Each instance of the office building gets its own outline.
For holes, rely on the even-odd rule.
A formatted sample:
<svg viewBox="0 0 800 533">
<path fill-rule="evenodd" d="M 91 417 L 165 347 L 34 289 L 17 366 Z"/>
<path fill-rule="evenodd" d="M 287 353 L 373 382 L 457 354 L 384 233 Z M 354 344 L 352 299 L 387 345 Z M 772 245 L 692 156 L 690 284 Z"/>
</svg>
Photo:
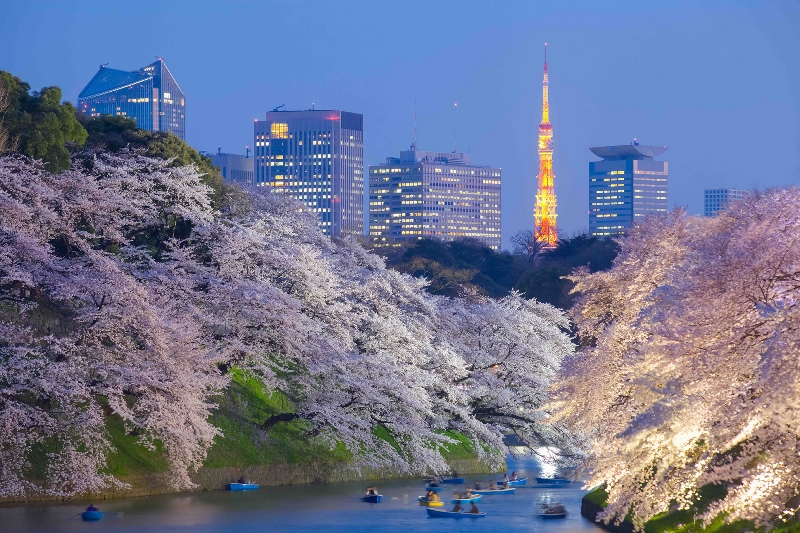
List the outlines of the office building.
<svg viewBox="0 0 800 533">
<path fill-rule="evenodd" d="M 212 158 L 212 164 L 220 169 L 222 175 L 225 180 L 248 185 L 254 184 L 254 158 L 249 155 L 249 148 L 246 155 L 223 153 L 220 148 L 216 154 L 205 154 Z"/>
<path fill-rule="evenodd" d="M 136 71 L 125 71 L 113 69 L 103 65 L 78 97 L 78 111 L 92 117 L 104 115 L 124 116 L 135 120 L 138 128 L 153 131 L 165 131 L 170 132 L 185 140 L 185 97 L 163 60 L 159 58 L 155 62 Z"/>
<path fill-rule="evenodd" d="M 320 226 L 326 235 L 334 236 L 363 234 L 364 212 L 363 115 L 337 110 L 281 111 L 276 109 L 266 114 L 265 120 L 256 120 L 254 128 L 255 181 L 257 185 L 272 187 L 276 191 L 288 193 L 318 215 Z"/>
<path fill-rule="evenodd" d="M 714 216 L 720 211 L 724 210 L 731 202 L 743 200 L 749 195 L 748 191 L 736 189 L 706 189 L 704 193 L 704 215 L 708 217 Z"/>
<path fill-rule="evenodd" d="M 417 151 L 412 144 L 412 150 L 401 151 L 399 158 L 388 157 L 386 165 L 369 166 L 369 242 L 378 246 L 388 246 L 425 238 L 433 238 L 449 241 L 461 238 L 473 238 L 498 251 L 501 245 L 501 169 L 471 164 L 470 154 Z"/>
<path fill-rule="evenodd" d="M 589 163 L 590 182 L 589 187 L 589 228 L 591 236 L 604 237 L 624 234 L 631 225 L 644 220 L 646 216 L 667 214 L 668 208 L 668 162 L 653 159 L 667 150 L 666 146 L 641 146 L 635 141 L 629 145 L 597 147 L 589 148 L 592 152 L 603 160 Z"/>
</svg>

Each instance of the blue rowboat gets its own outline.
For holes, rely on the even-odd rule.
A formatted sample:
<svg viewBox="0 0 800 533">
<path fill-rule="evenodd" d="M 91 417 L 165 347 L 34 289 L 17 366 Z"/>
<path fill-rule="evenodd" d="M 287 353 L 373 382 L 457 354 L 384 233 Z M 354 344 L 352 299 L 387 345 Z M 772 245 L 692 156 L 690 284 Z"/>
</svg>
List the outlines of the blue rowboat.
<svg viewBox="0 0 800 533">
<path fill-rule="evenodd" d="M 567 512 L 564 506 L 559 503 L 550 505 L 548 504 L 542 504 L 542 509 L 540 513 L 539 512 L 539 517 L 546 519 L 562 518 L 566 518 Z"/>
<path fill-rule="evenodd" d="M 373 494 L 375 495 L 367 495 L 362 497 L 362 501 L 370 503 L 380 503 L 382 499 L 382 495 L 378 494 Z"/>
<path fill-rule="evenodd" d="M 562 478 L 555 478 L 535 477 L 537 484 L 556 484 L 567 485 L 571 483 L 570 479 Z"/>
<path fill-rule="evenodd" d="M 465 478 L 455 477 L 453 478 L 445 478 L 440 481 L 440 483 L 455 484 L 462 484 L 465 482 Z"/>
<path fill-rule="evenodd" d="M 460 503 L 465 504 L 472 503 L 476 503 L 481 501 L 481 496 L 479 495 L 475 495 L 469 498 L 455 498 L 450 501 L 453 503 Z"/>
<path fill-rule="evenodd" d="M 229 483 L 229 490 L 234 491 L 246 491 L 255 490 L 259 489 L 259 485 L 254 483 Z"/>
<path fill-rule="evenodd" d="M 81 514 L 83 521 L 98 521 L 103 517 L 103 513 L 100 511 L 85 511 Z"/>
<path fill-rule="evenodd" d="M 426 483 L 425 488 L 430 491 L 439 492 L 442 490 L 442 487 L 437 484 Z"/>
<path fill-rule="evenodd" d="M 514 494 L 515 488 L 511 487 L 509 488 L 490 490 L 491 489 L 483 490 L 472 490 L 473 494 L 481 495 L 510 494 Z"/>
<path fill-rule="evenodd" d="M 528 478 L 520 478 L 516 480 L 509 480 L 507 484 L 509 485 L 507 486 L 521 486 L 526 485 L 527 479 Z M 499 480 L 498 485 L 506 485 L 506 481 L 500 481 Z"/>
<path fill-rule="evenodd" d="M 433 517 L 436 518 L 440 517 L 447 518 L 480 518 L 485 517 L 485 513 L 479 513 L 457 512 L 448 511 L 430 508 L 426 508 L 429 517 Z"/>
</svg>

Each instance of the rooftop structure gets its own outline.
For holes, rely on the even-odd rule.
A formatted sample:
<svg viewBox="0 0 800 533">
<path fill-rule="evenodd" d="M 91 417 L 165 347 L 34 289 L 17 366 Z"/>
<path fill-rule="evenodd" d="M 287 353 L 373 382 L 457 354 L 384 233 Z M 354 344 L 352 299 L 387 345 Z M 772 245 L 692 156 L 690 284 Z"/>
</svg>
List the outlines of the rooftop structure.
<svg viewBox="0 0 800 533">
<path fill-rule="evenodd" d="M 97 73 L 78 96 L 78 112 L 97 118 L 102 115 L 124 116 L 135 120 L 138 128 L 153 131 L 168 131 L 185 140 L 185 96 L 162 59 L 158 58 L 155 62 L 135 71 L 125 71 L 109 68 L 107 64 L 101 65 Z"/>
<path fill-rule="evenodd" d="M 644 146 L 635 141 L 629 145 L 593 147 L 589 149 L 603 160 L 589 163 L 589 227 L 591 235 L 601 237 L 623 235 L 632 224 L 644 220 L 647 216 L 666 214 L 668 209 L 668 162 L 653 160 L 656 156 L 660 155 L 668 148 L 664 146 Z"/>
<path fill-rule="evenodd" d="M 248 185 L 254 184 L 254 158 L 250 156 L 248 146 L 246 155 L 223 153 L 219 147 L 217 154 L 207 154 L 212 159 L 212 163 L 220 169 L 222 175 L 225 180 Z"/>
</svg>

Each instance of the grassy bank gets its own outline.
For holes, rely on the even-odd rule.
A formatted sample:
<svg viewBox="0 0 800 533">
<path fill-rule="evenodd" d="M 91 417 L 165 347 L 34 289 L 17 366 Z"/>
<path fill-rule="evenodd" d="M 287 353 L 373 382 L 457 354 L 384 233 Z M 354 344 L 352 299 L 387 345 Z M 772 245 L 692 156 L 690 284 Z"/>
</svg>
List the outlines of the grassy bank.
<svg viewBox="0 0 800 533">
<path fill-rule="evenodd" d="M 726 524 L 724 514 L 718 517 L 710 524 L 705 526 L 694 518 L 705 511 L 711 503 L 725 496 L 726 489 L 720 485 L 708 485 L 700 489 L 700 496 L 691 509 L 670 511 L 655 516 L 645 523 L 644 533 L 735 533 L 756 532 L 767 533 L 767 529 L 763 527 L 756 528 L 752 522 L 742 520 Z M 583 499 L 582 514 L 590 520 L 594 520 L 596 513 L 607 505 L 607 492 L 601 487 L 586 494 Z M 800 523 L 796 521 L 786 523 L 780 522 L 769 532 L 778 533 L 800 533 Z M 633 524 L 626 519 L 620 526 L 607 525 L 600 522 L 599 525 L 611 531 L 620 532 L 633 530 Z"/>
</svg>

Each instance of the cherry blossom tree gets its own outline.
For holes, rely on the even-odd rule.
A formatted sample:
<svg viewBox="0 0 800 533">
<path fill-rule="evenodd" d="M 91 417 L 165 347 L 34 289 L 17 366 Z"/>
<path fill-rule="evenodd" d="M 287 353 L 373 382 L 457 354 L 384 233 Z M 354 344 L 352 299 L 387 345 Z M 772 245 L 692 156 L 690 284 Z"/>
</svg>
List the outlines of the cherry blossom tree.
<svg viewBox="0 0 800 533">
<path fill-rule="evenodd" d="M 99 490 L 121 482 L 106 473 L 106 459 L 114 451 L 107 425 L 116 419 L 145 446 L 164 452 L 175 488 L 191 488 L 191 473 L 201 466 L 215 438 L 225 438 L 210 421 L 215 398 L 226 392 L 234 368 L 260 379 L 268 390 L 284 395 L 289 409 L 264 419 L 261 430 L 299 419 L 309 438 L 351 450 L 356 463 L 411 473 L 446 471 L 441 446 L 453 441 L 444 432 L 458 430 L 474 440 L 477 451 L 492 461 L 506 451 L 501 436 L 513 431 L 530 444 L 569 443 L 562 427 L 550 423 L 543 408 L 548 388 L 561 360 L 572 352 L 565 316 L 550 306 L 512 296 L 501 300 L 440 298 L 426 294 L 424 281 L 386 269 L 382 260 L 349 239 L 327 239 L 318 228 L 314 215 L 289 198 L 259 189 L 226 188 L 212 206 L 210 192 L 193 166 L 174 168 L 167 162 L 124 151 L 116 155 L 99 153 L 76 157 L 70 170 L 53 175 L 25 158 L 0 158 L 0 481 L 0 496 L 46 493 L 65 496 Z M 30 474 L 37 463 L 46 464 L 46 480 L 37 480 Z"/>
<path fill-rule="evenodd" d="M 621 243 L 621 253 L 611 271 L 572 276 L 581 295 L 573 314 L 586 348 L 565 363 L 554 404 L 560 420 L 587 433 L 593 453 L 584 465 L 591 468 L 591 484 L 606 483 L 610 503 L 601 518 L 620 521 L 629 511 L 638 527 L 653 515 L 670 509 L 671 502 L 688 509 L 697 499 L 702 486 L 722 483 L 727 493 L 697 517 L 707 523 L 723 513 L 727 520 L 750 519 L 758 525 L 795 514 L 800 494 L 798 448 L 798 318 L 796 305 L 800 278 L 799 222 L 800 190 L 773 190 L 736 204 L 715 218 L 693 218 L 680 211 L 638 226 Z"/>
</svg>

